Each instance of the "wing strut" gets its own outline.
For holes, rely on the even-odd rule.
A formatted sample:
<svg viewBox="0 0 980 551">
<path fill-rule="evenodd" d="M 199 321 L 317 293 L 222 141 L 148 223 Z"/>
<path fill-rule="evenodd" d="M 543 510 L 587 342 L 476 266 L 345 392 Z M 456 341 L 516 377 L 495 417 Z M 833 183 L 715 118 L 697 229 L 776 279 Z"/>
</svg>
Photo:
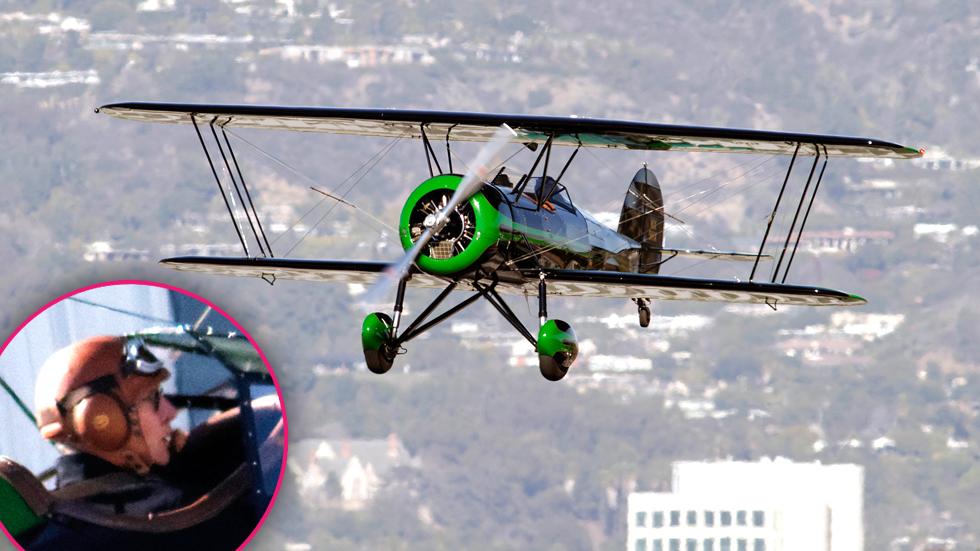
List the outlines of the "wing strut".
<svg viewBox="0 0 980 551">
<path fill-rule="evenodd" d="M 774 284 L 778 281 L 785 283 L 791 266 L 799 246 L 803 232 L 825 172 L 829 156 L 827 148 L 824 144 L 813 144 L 814 150 L 814 159 L 804 186 L 796 209 L 784 241 L 783 247 L 771 276 L 770 282 Z M 798 142 L 785 176 L 784 181 L 771 214 L 750 275 L 749 282 L 753 281 L 759 261 L 763 256 L 764 249 L 793 168 L 802 143 Z M 796 238 L 785 267 L 780 278 L 780 271 L 794 233 L 796 231 Z M 822 156 L 823 162 L 815 183 L 813 177 Z M 802 211 L 804 216 L 797 231 L 796 226 Z M 802 205 L 806 202 L 807 206 L 805 212 Z M 810 185 L 813 184 L 813 190 L 810 194 Z"/>
<path fill-rule="evenodd" d="M 813 192 L 803 218 L 800 229 L 795 242 L 794 247 L 782 279 L 782 283 L 785 283 L 786 277 L 789 271 L 790 266 L 794 258 L 806 223 L 825 170 L 829 156 L 826 151 L 826 146 L 824 146 L 824 161 Z"/>
<path fill-rule="evenodd" d="M 523 192 L 534 173 L 538 165 L 547 152 L 550 158 L 550 150 L 554 135 L 549 135 L 548 139 L 545 143 L 544 147 L 537 157 L 528 173 L 523 175 L 519 182 L 514 187 L 514 194 L 519 197 Z M 545 166 L 545 177 L 547 170 Z"/>
<path fill-rule="evenodd" d="M 556 179 L 555 186 L 557 189 L 557 185 L 560 183 L 561 179 L 580 149 L 582 148 L 580 143 L 575 149 L 567 160 L 561 171 Z"/>
<path fill-rule="evenodd" d="M 428 165 L 430 176 L 434 177 L 435 175 L 432 169 L 432 162 L 435 162 L 437 168 L 440 174 L 444 174 L 425 131 L 425 124 L 420 124 L 420 129 L 424 148 Z"/>
<path fill-rule="evenodd" d="M 449 167 L 449 173 L 453 175 L 452 156 L 450 144 L 450 135 L 453 129 L 458 124 L 452 124 L 448 129 L 446 133 L 446 148 L 447 156 Z"/>
<path fill-rule="evenodd" d="M 230 154 L 241 184 L 242 189 L 244 189 L 247 199 L 260 234 L 265 244 L 268 257 L 274 257 L 271 246 L 268 240 L 260 219 L 246 184 L 235 154 L 225 131 L 224 124 L 221 128 L 226 145 Z M 246 215 L 248 211 L 246 207 Z M 256 238 L 258 242 L 258 234 Z"/>
<path fill-rule="evenodd" d="M 786 250 L 789 245 L 789 241 L 793 236 L 793 232 L 796 228 L 796 222 L 800 217 L 800 211 L 803 207 L 803 200 L 806 199 L 806 194 L 810 189 L 810 184 L 813 180 L 813 173 L 817 168 L 817 162 L 820 161 L 820 146 L 814 146 L 817 151 L 813 158 L 813 164 L 810 165 L 810 175 L 806 177 L 806 183 L 803 187 L 803 192 L 800 196 L 800 202 L 796 204 L 796 212 L 793 216 L 793 220 L 789 226 L 789 230 L 786 234 L 786 240 L 783 244 L 783 250 L 779 255 L 779 260 L 776 261 L 776 268 L 772 273 L 772 283 L 775 283 L 779 275 L 779 269 L 783 264 L 783 260 L 786 256 Z"/>
<path fill-rule="evenodd" d="M 779 275 L 779 270 L 785 255 L 801 211 L 804 202 L 808 193 L 816 167 L 821 156 L 820 145 L 814 145 L 816 152 L 814 158 L 809 174 L 788 232 L 784 244 L 782 251 L 777 262 L 776 267 L 773 273 L 771 282 L 775 283 Z M 784 283 L 789 270 L 789 262 L 783 275 L 783 281 Z M 800 226 L 800 236 L 802 233 L 803 225 Z M 795 256 L 796 247 L 795 245 L 793 253 Z M 823 168 L 821 171 L 821 179 L 823 172 Z"/>
<path fill-rule="evenodd" d="M 263 257 L 274 257 L 269 241 L 262 225 L 236 156 L 223 126 L 231 119 L 220 125 L 224 139 L 225 147 L 223 147 L 215 129 L 216 116 L 209 123 L 210 130 L 218 149 L 236 195 L 250 227 L 255 243 Z M 251 257 L 248 240 L 231 204 L 234 200 L 231 189 L 225 190 L 197 122 L 195 114 L 191 114 L 191 119 L 225 205 L 246 255 Z M 231 158 L 231 164 L 228 159 L 229 154 Z M 235 171 L 231 170 L 234 163 Z M 225 151 L 226 146 L 228 150 L 228 155 Z"/>
<path fill-rule="evenodd" d="M 244 211 L 247 220 L 253 235 L 263 256 L 267 256 L 261 240 L 252 219 L 252 217 L 248 210 L 248 206 L 245 202 L 241 189 L 232 171 L 227 157 L 215 130 L 215 123 L 217 116 L 211 120 L 209 125 L 213 137 L 218 148 L 235 192 Z"/>
<path fill-rule="evenodd" d="M 225 204 L 234 227 L 242 245 L 246 256 L 252 256 L 249 252 L 248 247 L 240 229 L 224 190 L 220 179 L 215 168 L 209 152 L 198 126 L 195 115 L 191 113 L 191 118 L 192 122 L 205 154 L 219 189 L 219 191 Z"/>
<path fill-rule="evenodd" d="M 760 259 L 761 259 L 764 248 L 782 198 L 800 148 L 800 144 L 798 141 L 792 157 L 778 197 L 768 221 L 766 230 L 759 248 L 749 279 L 750 283 L 753 279 Z"/>
</svg>

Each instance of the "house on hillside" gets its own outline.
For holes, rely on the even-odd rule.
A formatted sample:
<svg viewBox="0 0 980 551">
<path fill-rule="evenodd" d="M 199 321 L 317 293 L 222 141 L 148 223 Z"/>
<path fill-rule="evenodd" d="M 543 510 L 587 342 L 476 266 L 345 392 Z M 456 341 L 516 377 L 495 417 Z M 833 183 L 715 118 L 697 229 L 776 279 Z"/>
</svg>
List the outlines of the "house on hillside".
<svg viewBox="0 0 980 551">
<path fill-rule="evenodd" d="M 851 365 L 867 363 L 868 359 L 855 353 L 861 348 L 861 342 L 852 338 L 834 337 L 808 338 L 797 336 L 780 341 L 777 346 L 784 355 L 793 358 L 799 357 L 804 363 L 823 365 Z"/>
<path fill-rule="evenodd" d="M 882 338 L 894 332 L 905 319 L 905 314 L 885 314 L 842 311 L 831 314 L 831 327 L 834 333 L 841 333 L 858 337 L 869 342 Z"/>
<path fill-rule="evenodd" d="M 396 469 L 403 467 L 419 468 L 419 461 L 410 455 L 396 434 L 391 434 L 385 439 L 364 440 L 311 438 L 302 440 L 291 446 L 287 465 L 289 472 L 297 481 L 300 494 L 307 506 L 316 508 L 337 507 L 347 510 L 360 510 L 369 504 L 386 482 L 390 481 Z"/>
<path fill-rule="evenodd" d="M 96 241 L 87 245 L 85 253 L 83 253 L 83 259 L 88 262 L 112 262 L 135 261 L 146 261 L 150 258 L 148 250 L 142 249 L 115 249 L 111 243 L 106 241 Z"/>
<path fill-rule="evenodd" d="M 354 46 L 338 45 L 295 45 L 275 46 L 259 50 L 259 56 L 273 56 L 287 62 L 311 62 L 320 64 L 333 63 L 344 63 L 348 68 L 371 67 L 382 65 L 405 65 L 412 64 L 431 65 L 436 61 L 427 49 L 418 46 L 401 44 L 389 45 L 358 45 Z"/>
<path fill-rule="evenodd" d="M 862 247 L 869 244 L 887 245 L 893 241 L 895 237 L 894 232 L 882 230 L 858 230 L 847 227 L 840 230 L 816 231 L 808 231 L 803 233 L 801 240 L 801 247 L 813 254 L 832 254 L 841 253 L 852 254 Z"/>
</svg>

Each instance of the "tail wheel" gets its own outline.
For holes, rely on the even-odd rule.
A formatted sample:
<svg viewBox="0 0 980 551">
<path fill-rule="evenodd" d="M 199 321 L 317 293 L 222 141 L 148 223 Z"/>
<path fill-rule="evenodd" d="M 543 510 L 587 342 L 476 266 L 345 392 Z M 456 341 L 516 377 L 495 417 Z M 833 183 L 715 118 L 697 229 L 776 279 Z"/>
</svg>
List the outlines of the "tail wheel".
<svg viewBox="0 0 980 551">
<path fill-rule="evenodd" d="M 578 353 L 577 337 L 569 324 L 561 320 L 549 320 L 539 328 L 538 337 L 539 368 L 543 377 L 550 381 L 557 381 L 562 379 L 567 373 Z"/>
<path fill-rule="evenodd" d="M 640 306 L 638 309 L 639 325 L 644 328 L 648 327 L 650 323 L 651 319 L 651 310 L 646 306 Z"/>
<path fill-rule="evenodd" d="M 392 319 L 386 313 L 375 312 L 365 317 L 362 326 L 362 345 L 367 366 L 370 371 L 377 374 L 384 374 L 391 369 L 398 348 L 391 335 Z"/>
<path fill-rule="evenodd" d="M 633 302 L 638 306 L 638 315 L 639 325 L 644 328 L 649 326 L 651 319 L 651 310 L 649 306 L 649 299 L 643 298 L 632 298 Z"/>
</svg>

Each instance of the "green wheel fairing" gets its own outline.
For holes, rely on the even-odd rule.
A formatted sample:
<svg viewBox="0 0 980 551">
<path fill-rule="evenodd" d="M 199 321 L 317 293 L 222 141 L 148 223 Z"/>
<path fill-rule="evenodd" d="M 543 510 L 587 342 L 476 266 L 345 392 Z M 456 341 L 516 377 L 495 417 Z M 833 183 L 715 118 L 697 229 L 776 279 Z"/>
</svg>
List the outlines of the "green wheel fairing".
<svg viewBox="0 0 980 551">
<path fill-rule="evenodd" d="M 577 355 L 578 349 L 577 342 L 577 338 L 574 331 L 569 324 L 561 320 L 548 320 L 539 330 L 537 352 L 541 354 L 552 356 L 559 352 L 565 352 L 571 355 L 570 364 Z"/>
<path fill-rule="evenodd" d="M 383 313 L 376 313 L 368 314 L 363 320 L 361 337 L 364 350 L 378 351 L 385 342 L 390 336 L 390 330 L 392 323 L 390 317 Z"/>
<path fill-rule="evenodd" d="M 574 331 L 568 323 L 561 320 L 548 320 L 539 328 L 537 343 L 537 348 L 541 373 L 547 379 L 551 381 L 557 381 L 563 378 L 576 358 L 578 351 L 577 338 Z"/>
<path fill-rule="evenodd" d="M 499 241 L 501 234 L 501 224 L 509 224 L 509 219 L 502 216 L 481 191 L 470 198 L 468 202 L 474 213 L 475 223 L 474 239 L 460 253 L 445 259 L 436 259 L 424 254 L 419 255 L 417 263 L 420 268 L 429 273 L 448 275 L 461 272 L 477 263 L 487 250 Z M 400 218 L 399 233 L 401 243 L 406 252 L 415 244 L 411 237 L 409 221 L 413 210 L 418 203 L 426 194 L 440 189 L 455 190 L 462 180 L 462 176 L 448 174 L 436 176 L 424 181 L 411 193 L 402 210 Z"/>
<path fill-rule="evenodd" d="M 386 313 L 375 312 L 366 316 L 362 324 L 362 344 L 366 364 L 369 370 L 377 374 L 383 374 L 390 370 L 397 352 L 395 345 L 391 336 L 392 320 Z"/>
<path fill-rule="evenodd" d="M 574 331 L 569 324 L 561 320 L 548 320 L 539 330 L 537 351 L 540 354 L 554 357 L 558 352 L 563 352 L 569 356 L 567 362 L 570 366 L 577 355 L 578 351 L 577 338 Z"/>
</svg>

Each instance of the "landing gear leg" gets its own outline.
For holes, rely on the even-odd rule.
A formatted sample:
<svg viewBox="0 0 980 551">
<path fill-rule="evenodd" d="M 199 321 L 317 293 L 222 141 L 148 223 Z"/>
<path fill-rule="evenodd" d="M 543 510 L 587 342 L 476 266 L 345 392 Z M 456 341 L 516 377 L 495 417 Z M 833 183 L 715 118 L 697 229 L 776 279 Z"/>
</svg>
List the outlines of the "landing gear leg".
<svg viewBox="0 0 980 551">
<path fill-rule="evenodd" d="M 362 345 L 366 363 L 370 371 L 377 374 L 383 374 L 390 370 L 399 347 L 396 337 L 403 309 L 403 305 L 407 279 L 402 279 L 399 283 L 392 317 L 380 312 L 369 314 L 364 320 L 362 326 Z"/>
<path fill-rule="evenodd" d="M 558 381 L 564 377 L 577 356 L 578 351 L 576 335 L 569 324 L 561 320 L 548 320 L 547 311 L 547 287 L 543 272 L 539 280 L 539 329 L 536 347 L 539 355 L 539 368 L 543 377 L 550 381 Z"/>
<path fill-rule="evenodd" d="M 651 318 L 651 311 L 648 305 L 649 300 L 644 298 L 634 298 L 633 301 L 637 304 L 638 310 L 639 325 L 644 328 L 649 326 Z"/>
<path fill-rule="evenodd" d="M 539 284 L 538 288 L 539 298 L 539 327 L 543 326 L 547 319 L 547 287 L 544 274 L 542 272 L 539 276 Z"/>
<path fill-rule="evenodd" d="M 399 282 L 397 289 L 395 302 L 393 310 L 393 321 L 391 331 L 390 333 L 392 338 L 395 338 L 402 317 L 403 305 L 407 283 L 407 278 L 402 278 Z"/>
</svg>

